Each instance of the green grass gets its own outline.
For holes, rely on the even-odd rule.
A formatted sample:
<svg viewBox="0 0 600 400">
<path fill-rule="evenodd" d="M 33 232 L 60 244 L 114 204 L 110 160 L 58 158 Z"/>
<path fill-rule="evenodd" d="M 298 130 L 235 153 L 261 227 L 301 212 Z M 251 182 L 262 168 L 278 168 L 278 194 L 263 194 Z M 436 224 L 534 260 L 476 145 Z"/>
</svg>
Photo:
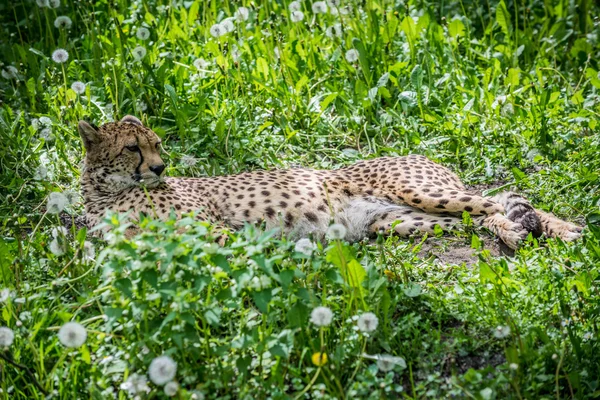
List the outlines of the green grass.
<svg viewBox="0 0 600 400">
<path fill-rule="evenodd" d="M 178 398 L 441 398 L 452 397 L 481 399 L 594 398 L 600 397 L 600 183 L 600 68 L 599 7 L 590 0 L 507 2 L 345 1 L 349 14 L 313 14 L 310 0 L 300 2 L 304 20 L 291 23 L 287 1 L 62 1 L 58 8 L 40 7 L 30 0 L 1 3 L 0 160 L 0 324 L 14 331 L 13 345 L 0 351 L 0 399 L 129 398 L 122 385 L 132 374 L 147 375 L 151 360 L 167 353 L 177 364 Z M 527 196 L 535 206 L 587 226 L 581 240 L 566 245 L 558 240 L 531 241 L 511 258 L 495 256 L 484 246 L 485 231 L 469 228 L 429 241 L 473 247 L 478 256 L 476 264 L 446 265 L 420 252 L 421 239 L 384 238 L 355 244 L 333 241 L 307 257 L 294 250 L 295 243 L 249 226 L 222 248 L 211 245 L 210 226 L 196 223 L 188 234 L 177 233 L 177 222 L 144 221 L 147 232 L 129 241 L 123 237 L 124 221 L 117 215 L 106 220 L 115 230 L 109 240 L 86 239 L 86 231 L 70 221 L 84 211 L 76 199 L 60 217 L 45 210 L 49 193 L 78 191 L 79 166 L 83 153 L 75 124 L 82 118 L 99 124 L 134 113 L 163 138 L 168 175 L 201 176 L 297 166 L 332 168 L 383 155 L 423 154 L 454 169 L 467 184 L 511 185 Z M 78 321 L 88 330 L 84 346 L 66 349 L 56 334 L 66 321 Z M 211 26 L 233 15 L 241 4 L 250 9 L 249 19 L 218 39 L 210 35 Z M 311 311 L 321 304 L 333 310 L 333 323 L 320 329 L 309 321 Z M 356 316 L 373 311 L 380 324 L 368 335 L 358 330 Z M 363 354 L 401 356 L 390 371 L 379 370 L 376 362 Z M 165 398 L 164 388 L 149 381 L 147 398 Z M 54 28 L 55 18 L 64 14 L 73 20 L 70 29 Z M 53 62 L 52 53 L 62 47 L 70 56 L 64 64 Z M 327 353 L 327 362 L 318 367 L 311 359 L 316 352 Z M 75 80 L 86 83 L 85 92 L 78 94 L 70 87 Z M 86 240 L 92 240 L 96 250 L 91 260 L 86 257 Z M 135 36 L 141 26 L 151 33 L 146 41 Z M 66 237 L 51 230 L 64 224 L 70 228 Z M 138 45 L 147 51 L 140 61 L 133 56 Z M 199 70 L 193 62 L 200 58 L 209 63 Z"/>
</svg>

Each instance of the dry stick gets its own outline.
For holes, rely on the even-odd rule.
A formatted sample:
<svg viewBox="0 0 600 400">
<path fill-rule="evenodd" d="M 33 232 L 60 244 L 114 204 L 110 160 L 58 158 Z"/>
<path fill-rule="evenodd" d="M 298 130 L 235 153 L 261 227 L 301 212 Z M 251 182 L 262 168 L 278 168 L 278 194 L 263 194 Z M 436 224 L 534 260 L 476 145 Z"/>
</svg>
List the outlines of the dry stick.
<svg viewBox="0 0 600 400">
<path fill-rule="evenodd" d="M 26 372 L 29 377 L 30 377 L 32 381 L 45 396 L 49 395 L 46 391 L 37 380 L 35 376 L 27 366 L 18 363 L 7 357 L 2 353 L 0 351 L 0 357 L 10 364 Z"/>
</svg>

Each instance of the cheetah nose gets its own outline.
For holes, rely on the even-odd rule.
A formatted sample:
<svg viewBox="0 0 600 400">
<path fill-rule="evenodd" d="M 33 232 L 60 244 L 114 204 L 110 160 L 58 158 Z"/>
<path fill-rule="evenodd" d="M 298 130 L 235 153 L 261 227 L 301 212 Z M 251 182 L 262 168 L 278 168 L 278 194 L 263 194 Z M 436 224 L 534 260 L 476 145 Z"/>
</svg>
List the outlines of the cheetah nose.
<svg viewBox="0 0 600 400">
<path fill-rule="evenodd" d="M 148 168 L 158 176 L 160 176 L 164 170 L 165 169 L 165 165 L 163 164 L 159 165 L 155 165 Z"/>
</svg>

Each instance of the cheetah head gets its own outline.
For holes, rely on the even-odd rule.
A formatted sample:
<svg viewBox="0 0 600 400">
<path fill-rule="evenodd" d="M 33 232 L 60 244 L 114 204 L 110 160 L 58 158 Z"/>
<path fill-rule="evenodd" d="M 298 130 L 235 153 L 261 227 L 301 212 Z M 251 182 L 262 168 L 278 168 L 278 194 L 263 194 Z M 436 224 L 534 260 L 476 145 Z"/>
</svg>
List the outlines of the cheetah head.
<svg viewBox="0 0 600 400">
<path fill-rule="evenodd" d="M 78 129 L 86 150 L 84 178 L 89 180 L 95 190 L 106 192 L 117 192 L 129 187 L 144 184 L 150 188 L 156 187 L 160 182 L 165 166 L 160 156 L 160 139 L 151 129 L 144 127 L 140 120 L 135 117 L 128 115 L 119 121 L 105 124 L 98 128 L 83 121 L 79 122 Z"/>
</svg>

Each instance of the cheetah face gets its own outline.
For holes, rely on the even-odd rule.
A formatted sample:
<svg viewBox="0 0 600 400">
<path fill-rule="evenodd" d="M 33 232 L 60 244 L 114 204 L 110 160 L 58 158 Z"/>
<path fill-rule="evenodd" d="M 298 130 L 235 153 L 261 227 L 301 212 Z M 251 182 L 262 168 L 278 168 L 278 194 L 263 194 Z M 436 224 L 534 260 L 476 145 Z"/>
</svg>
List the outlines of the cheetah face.
<svg viewBox="0 0 600 400">
<path fill-rule="evenodd" d="M 151 129 L 144 127 L 140 120 L 132 116 L 125 116 L 120 122 L 108 123 L 98 128 L 83 121 L 79 122 L 78 127 L 86 152 L 84 173 L 88 175 L 95 189 L 106 192 L 117 192 L 129 187 L 143 184 L 150 188 L 156 187 L 161 181 L 165 165 L 160 156 L 160 148 L 161 140 Z"/>
</svg>

